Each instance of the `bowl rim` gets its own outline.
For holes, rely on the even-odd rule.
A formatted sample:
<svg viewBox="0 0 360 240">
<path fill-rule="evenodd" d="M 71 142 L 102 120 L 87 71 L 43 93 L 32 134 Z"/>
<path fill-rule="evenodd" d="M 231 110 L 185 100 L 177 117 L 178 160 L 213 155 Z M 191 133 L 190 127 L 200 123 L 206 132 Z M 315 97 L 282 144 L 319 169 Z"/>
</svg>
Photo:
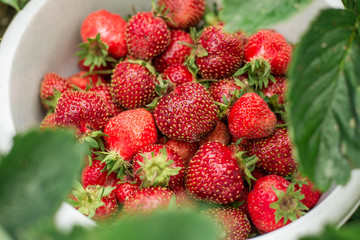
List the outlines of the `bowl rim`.
<svg viewBox="0 0 360 240">
<path fill-rule="evenodd" d="M 324 225 L 328 223 L 334 224 L 338 227 L 342 226 L 353 214 L 360 204 L 360 191 L 358 191 L 358 186 L 360 182 L 360 170 L 352 170 L 350 181 L 345 186 L 335 186 L 332 190 L 317 206 L 302 217 L 292 223 L 270 233 L 256 237 L 255 239 L 263 240 L 270 239 L 296 239 L 301 236 L 321 231 Z M 12 145 L 12 139 L 15 135 L 16 131 L 10 107 L 10 85 L 12 69 L 18 46 L 21 41 L 23 33 L 24 33 L 31 21 L 32 17 L 40 12 L 49 0 L 31 0 L 23 10 L 19 11 L 10 24 L 4 35 L 0 45 L 0 111 L 3 115 L 0 119 L 0 152 L 5 152 L 9 151 Z M 84 220 L 80 218 L 79 222 L 73 222 L 73 224 L 78 224 L 83 225 Z M 342 207 L 342 211 L 337 210 L 338 205 Z"/>
</svg>

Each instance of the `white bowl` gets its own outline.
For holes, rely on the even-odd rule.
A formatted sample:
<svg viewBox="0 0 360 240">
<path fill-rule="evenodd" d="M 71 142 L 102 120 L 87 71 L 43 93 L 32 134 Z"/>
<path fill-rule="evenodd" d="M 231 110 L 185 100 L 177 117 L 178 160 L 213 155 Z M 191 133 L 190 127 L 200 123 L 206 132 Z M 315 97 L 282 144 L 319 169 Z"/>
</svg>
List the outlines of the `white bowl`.
<svg viewBox="0 0 360 240">
<path fill-rule="evenodd" d="M 136 6 L 137 11 L 149 10 L 151 3 L 147 0 L 134 0 L 130 1 L 122 0 L 31 0 L 25 8 L 16 16 L 3 37 L 0 47 L 0 152 L 7 152 L 13 146 L 11 141 L 16 132 L 24 131 L 29 128 L 38 126 L 44 115 L 44 111 L 40 103 L 38 90 L 42 76 L 49 71 L 54 71 L 66 77 L 78 71 L 74 54 L 77 50 L 76 45 L 80 42 L 79 29 L 84 18 L 91 12 L 102 8 L 120 14 L 124 16 L 132 11 L 132 6 Z M 340 226 L 345 223 L 359 205 L 360 193 L 358 186 L 360 182 L 360 171 L 352 171 L 351 181 L 345 186 L 335 186 L 325 193 L 317 206 L 303 217 L 280 229 L 256 238 L 260 240 L 271 239 L 296 239 L 304 235 L 321 231 L 325 224 L 330 223 Z M 316 0 L 303 12 L 296 15 L 288 21 L 273 27 L 283 34 L 291 41 L 296 41 L 306 28 L 311 20 L 321 8 L 330 7 L 324 1 Z M 56 216 L 57 225 L 67 231 L 72 224 L 92 225 L 91 221 L 69 206 L 64 204 Z M 335 2 L 335 7 L 338 1 L 327 1 L 331 3 Z"/>
</svg>

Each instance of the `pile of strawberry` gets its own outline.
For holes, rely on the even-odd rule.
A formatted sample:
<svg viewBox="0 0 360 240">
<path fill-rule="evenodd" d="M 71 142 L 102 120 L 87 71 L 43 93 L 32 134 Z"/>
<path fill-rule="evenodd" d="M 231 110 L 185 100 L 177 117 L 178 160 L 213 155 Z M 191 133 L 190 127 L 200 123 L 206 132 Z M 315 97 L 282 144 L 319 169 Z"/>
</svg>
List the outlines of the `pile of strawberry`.
<svg viewBox="0 0 360 240">
<path fill-rule="evenodd" d="M 41 102 L 49 112 L 41 124 L 40 129 L 65 127 L 74 128 L 79 141 L 89 144 L 89 152 L 85 159 L 80 181 L 69 196 L 69 202 L 81 212 L 97 221 L 113 221 L 134 214 L 149 214 L 155 210 L 172 207 L 197 209 L 205 203 L 208 209 L 200 212 L 218 222 L 221 239 L 246 239 L 252 234 L 270 232 L 294 221 L 315 205 L 321 194 L 299 171 L 293 155 L 286 122 L 286 95 L 287 83 L 286 72 L 291 59 L 292 47 L 282 35 L 272 30 L 265 29 L 248 36 L 242 32 L 227 33 L 221 21 L 210 24 L 204 20 L 205 0 L 159 0 L 151 12 L 138 12 L 125 21 L 120 15 L 104 10 L 100 10 L 89 14 L 82 24 L 80 32 L 83 41 L 78 52 L 80 71 L 67 79 L 52 72 L 47 73 L 42 80 L 40 91 Z"/>
</svg>

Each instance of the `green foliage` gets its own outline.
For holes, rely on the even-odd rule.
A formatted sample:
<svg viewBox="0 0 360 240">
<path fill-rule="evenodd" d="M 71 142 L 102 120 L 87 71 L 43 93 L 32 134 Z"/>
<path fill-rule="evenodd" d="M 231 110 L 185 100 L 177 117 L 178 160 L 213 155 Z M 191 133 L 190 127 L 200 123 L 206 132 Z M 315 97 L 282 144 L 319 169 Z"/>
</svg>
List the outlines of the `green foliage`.
<svg viewBox="0 0 360 240">
<path fill-rule="evenodd" d="M 360 227 L 359 229 L 360 222 L 357 221 L 346 225 L 340 229 L 335 228 L 337 227 L 331 226 L 326 226 L 323 232 L 317 235 L 313 235 L 304 237 L 299 240 L 354 240 L 359 239 L 360 233 Z"/>
<path fill-rule="evenodd" d="M 294 54 L 292 66 L 289 76 L 290 82 L 288 98 L 291 136 L 294 142 L 296 157 L 300 161 L 303 173 L 313 179 L 318 187 L 324 190 L 328 188 L 331 182 L 334 181 L 339 184 L 345 184 L 349 180 L 351 168 L 360 166 L 360 127 L 359 102 L 360 70 L 357 65 L 360 59 L 359 17 L 354 11 L 329 9 L 323 11 L 313 23 L 308 31 L 303 37 L 297 46 Z"/>
<path fill-rule="evenodd" d="M 17 10 L 15 11 L 19 11 L 31 0 L 0 0 L 0 2 L 8 5 L 14 8 L 15 9 Z"/>
<path fill-rule="evenodd" d="M 260 29 L 265 28 L 280 21 L 285 20 L 305 7 L 312 0 L 286 0 L 288 1 L 280 0 L 258 0 L 254 1 L 244 0 L 222 0 L 222 5 L 225 7 L 220 12 L 220 19 L 226 23 L 225 28 L 230 31 L 242 30 L 249 34 L 251 34 Z"/>
</svg>

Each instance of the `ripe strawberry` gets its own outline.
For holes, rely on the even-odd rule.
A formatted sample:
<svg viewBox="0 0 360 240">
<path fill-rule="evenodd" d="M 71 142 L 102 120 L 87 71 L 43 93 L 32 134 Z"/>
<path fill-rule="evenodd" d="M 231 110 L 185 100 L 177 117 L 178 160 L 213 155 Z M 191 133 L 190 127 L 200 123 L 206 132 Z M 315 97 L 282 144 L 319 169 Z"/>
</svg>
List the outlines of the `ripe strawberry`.
<svg viewBox="0 0 360 240">
<path fill-rule="evenodd" d="M 86 42 L 88 38 L 93 38 L 99 33 L 103 42 L 108 45 L 108 52 L 116 58 L 125 57 L 127 53 L 125 38 L 126 21 L 119 15 L 103 9 L 98 11 L 90 13 L 84 20 L 81 26 L 80 32 L 83 42 Z"/>
<path fill-rule="evenodd" d="M 300 188 L 300 193 L 304 195 L 304 199 L 300 200 L 309 210 L 313 208 L 315 206 L 322 194 L 322 192 L 315 187 L 314 183 L 307 178 L 303 177 L 298 174 L 294 174 L 295 176 L 294 175 L 295 178 L 293 182 L 296 183 L 295 186 L 295 190 L 299 190 Z"/>
<path fill-rule="evenodd" d="M 68 76 L 68 80 L 74 89 L 84 90 L 89 89 L 96 86 L 100 84 L 106 84 L 106 82 L 100 75 L 96 74 L 85 75 L 88 72 L 82 71 L 79 72 L 74 74 L 69 77 Z"/>
<path fill-rule="evenodd" d="M 54 109 L 57 103 L 57 101 L 60 96 L 60 94 L 69 89 L 70 89 L 70 83 L 64 78 L 57 74 L 53 72 L 49 72 L 44 75 L 44 76 L 41 82 L 40 91 L 40 98 L 43 105 L 46 109 Z"/>
<path fill-rule="evenodd" d="M 185 142 L 173 139 L 169 139 L 165 144 L 167 148 L 169 148 L 173 150 L 179 154 L 183 159 L 184 161 L 185 166 L 195 154 L 197 151 L 199 147 L 197 142 Z"/>
<path fill-rule="evenodd" d="M 157 125 L 160 131 L 169 138 L 173 138 L 177 140 L 194 142 L 199 140 L 203 137 L 207 136 L 214 128 L 218 119 L 217 114 L 217 108 L 208 92 L 200 83 L 190 82 L 175 88 L 174 91 L 169 94 L 162 97 L 154 110 L 154 117 Z"/>
<path fill-rule="evenodd" d="M 166 50 L 154 59 L 153 63 L 156 70 L 161 73 L 167 68 L 172 65 L 180 64 L 184 64 L 186 60 L 186 59 L 190 54 L 192 49 L 188 46 L 186 46 L 179 42 L 184 42 L 186 43 L 193 44 L 193 43 L 192 39 L 189 33 L 182 30 L 171 30 L 171 34 L 170 43 Z"/>
<path fill-rule="evenodd" d="M 81 182 L 84 188 L 85 188 L 90 185 L 97 185 L 106 186 L 104 187 L 115 185 L 113 184 L 117 181 L 116 174 L 112 173 L 108 175 L 108 171 L 103 171 L 106 165 L 97 160 L 92 160 L 92 164 L 90 165 L 86 165 L 82 171 L 81 176 Z"/>
<path fill-rule="evenodd" d="M 170 43 L 170 31 L 163 19 L 154 15 L 152 12 L 139 12 L 131 17 L 127 23 L 125 33 L 125 37 L 127 48 L 129 55 L 136 59 L 141 59 L 146 61 L 151 59 L 161 54 L 167 48 Z"/>
<path fill-rule="evenodd" d="M 278 95 L 278 99 L 277 103 L 280 104 L 284 104 L 286 100 L 287 87 L 288 83 L 287 78 L 283 76 L 275 76 L 275 82 L 270 81 L 267 87 L 263 88 L 262 91 L 266 97 L 267 96 L 270 97 L 270 98 L 275 95 Z"/>
<path fill-rule="evenodd" d="M 42 121 L 39 128 L 41 130 L 50 129 L 54 129 L 56 127 L 55 118 L 55 113 L 53 112 L 48 114 L 47 114 Z"/>
<path fill-rule="evenodd" d="M 260 96 L 253 92 L 246 93 L 239 98 L 231 109 L 228 118 L 229 129 L 231 134 L 235 137 L 238 138 L 254 139 L 266 137 L 270 135 L 274 132 L 276 124 L 276 116 L 271 110 L 266 103 Z"/>
<path fill-rule="evenodd" d="M 110 85 L 106 84 L 101 84 L 91 88 L 89 91 L 95 93 L 101 97 L 104 101 L 109 111 L 109 116 L 110 118 L 125 110 L 120 106 L 115 104 L 112 98 L 110 90 Z"/>
<path fill-rule="evenodd" d="M 294 185 L 289 183 L 287 180 L 280 176 L 276 175 L 268 175 L 258 180 L 253 189 L 248 195 L 247 204 L 250 216 L 253 223 L 259 231 L 265 233 L 273 231 L 295 220 L 304 214 L 303 210 L 307 210 L 306 206 L 301 203 L 300 201 L 303 197 L 299 191 L 294 191 Z"/>
<path fill-rule="evenodd" d="M 115 192 L 116 198 L 119 204 L 124 204 L 127 199 L 139 189 L 139 186 L 135 184 L 132 184 L 127 182 L 123 182 L 116 185 L 116 189 L 114 190 Z"/>
<path fill-rule="evenodd" d="M 225 78 L 224 78 L 217 81 L 211 81 L 208 89 L 215 102 L 217 102 L 228 105 L 228 104 L 234 100 L 234 97 L 235 91 L 240 91 L 241 87 L 237 85 L 235 80 L 233 77 Z"/>
<path fill-rule="evenodd" d="M 228 126 L 224 122 L 220 121 L 218 121 L 215 128 L 210 134 L 210 135 L 200 140 L 199 143 L 200 146 L 208 142 L 219 142 L 225 144 L 223 145 L 228 145 L 230 142 L 230 134 Z"/>
<path fill-rule="evenodd" d="M 248 187 L 244 187 L 239 198 L 234 201 L 231 205 L 231 206 L 241 210 L 247 217 L 249 220 L 250 218 L 250 216 L 247 207 L 247 201 L 248 195 L 250 191 L 249 191 Z"/>
<path fill-rule="evenodd" d="M 109 119 L 108 114 L 108 109 L 106 105 L 102 99 L 97 94 L 89 92 L 77 92 L 65 91 L 62 95 L 58 101 L 55 111 L 55 121 L 57 126 L 61 126 L 72 127 L 76 128 L 80 133 L 87 133 L 92 132 L 98 130 L 102 130 Z"/>
<path fill-rule="evenodd" d="M 287 128 L 277 128 L 273 134 L 268 137 L 260 139 L 252 140 L 248 141 L 248 150 L 249 154 L 257 156 L 259 160 L 257 163 L 258 167 L 268 174 L 274 174 L 282 176 L 286 176 L 294 173 L 297 169 L 297 164 L 293 156 L 292 151 L 292 146 L 289 138 Z"/>
<path fill-rule="evenodd" d="M 200 75 L 204 78 L 215 79 L 219 79 L 229 77 L 233 75 L 243 63 L 243 39 L 237 34 L 228 33 L 223 30 L 222 26 L 218 25 L 219 26 L 210 26 L 205 28 L 197 42 L 197 47 L 196 51 L 202 53 L 197 55 L 196 60 L 196 64 L 199 70 Z"/>
<path fill-rule="evenodd" d="M 196 80 L 195 79 L 193 75 L 185 65 L 181 64 L 174 64 L 176 65 L 172 65 L 165 69 L 166 70 L 162 73 L 164 77 L 164 78 L 168 79 L 176 86 L 178 86 L 188 82 L 192 82 Z"/>
<path fill-rule="evenodd" d="M 166 17 L 169 19 L 165 22 L 172 28 L 181 29 L 187 29 L 191 27 L 195 27 L 203 16 L 205 11 L 205 0 L 159 0 L 157 4 L 160 8 L 165 5 L 164 12 L 168 11 Z"/>
<path fill-rule="evenodd" d="M 251 225 L 249 220 L 242 210 L 235 208 L 228 207 L 230 208 L 214 208 L 203 211 L 203 214 L 210 217 L 216 221 L 218 228 L 218 235 L 219 235 L 218 239 L 225 240 L 243 240 L 248 239 L 251 229 Z"/>
<path fill-rule="evenodd" d="M 131 158 L 142 148 L 157 141 L 157 130 L 151 113 L 144 109 L 138 108 L 139 109 L 126 110 L 115 116 L 109 120 L 105 127 L 104 133 L 108 135 L 104 137 L 105 145 L 107 152 L 98 153 L 100 159 L 107 164 L 107 170 L 110 172 L 117 172 L 118 177 L 122 177 L 126 171 L 129 171 Z"/>
<path fill-rule="evenodd" d="M 210 142 L 201 146 L 198 151 L 188 164 L 185 180 L 185 187 L 190 194 L 199 199 L 210 202 L 221 204 L 227 204 L 236 200 L 241 194 L 242 188 L 244 187 L 242 174 L 237 161 L 233 156 L 229 148 L 222 144 L 217 142 Z"/>
<path fill-rule="evenodd" d="M 112 98 L 115 103 L 127 109 L 133 109 L 145 106 L 145 105 L 150 103 L 156 96 L 155 88 L 155 84 L 156 76 L 150 72 L 147 68 L 140 64 L 139 63 L 128 60 L 119 63 L 115 68 L 112 75 L 110 91 L 111 91 Z"/>
<path fill-rule="evenodd" d="M 123 212 L 130 215 L 137 214 L 148 214 L 158 209 L 162 209 L 167 208 L 168 205 L 172 196 L 172 192 L 166 188 L 158 187 L 148 187 L 146 188 L 141 188 L 137 191 L 132 194 L 124 203 Z"/>
<path fill-rule="evenodd" d="M 137 181 L 142 187 L 157 186 L 167 187 L 168 189 L 173 190 L 180 186 L 182 187 L 184 182 L 184 178 L 185 168 L 184 161 L 181 156 L 171 149 L 161 144 L 149 144 L 137 152 L 137 153 L 133 158 L 133 168 L 134 176 Z"/>
</svg>

